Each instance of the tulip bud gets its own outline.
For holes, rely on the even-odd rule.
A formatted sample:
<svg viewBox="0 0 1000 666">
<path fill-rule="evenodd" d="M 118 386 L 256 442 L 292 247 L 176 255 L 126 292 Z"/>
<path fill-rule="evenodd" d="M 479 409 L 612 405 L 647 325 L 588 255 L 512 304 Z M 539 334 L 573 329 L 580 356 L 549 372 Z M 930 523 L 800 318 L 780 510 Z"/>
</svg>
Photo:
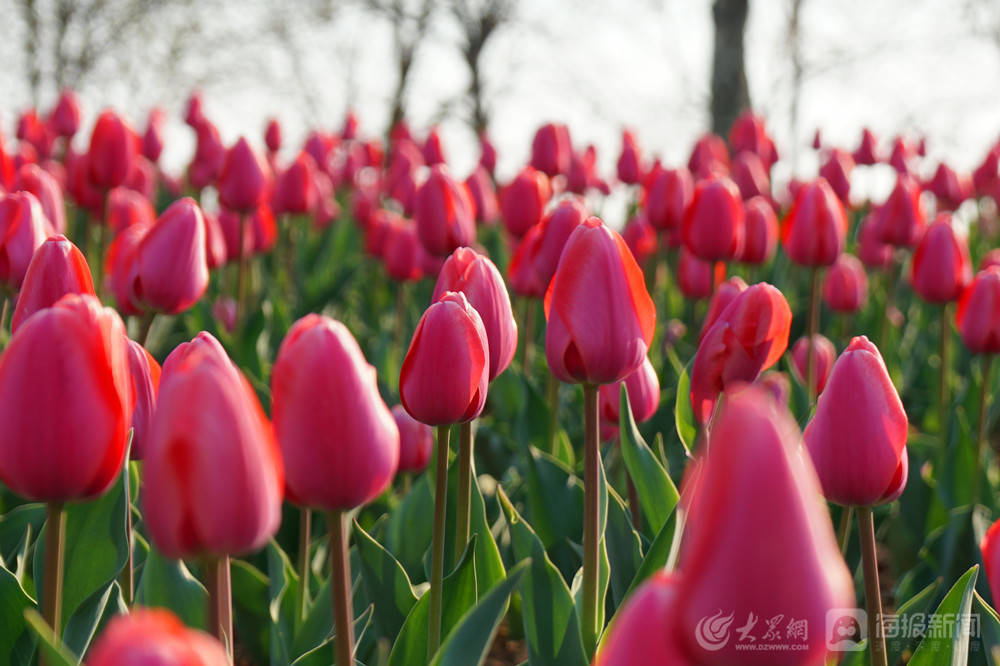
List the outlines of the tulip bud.
<svg viewBox="0 0 1000 666">
<path fill-rule="evenodd" d="M 682 223 L 683 217 L 693 195 L 693 182 L 690 174 L 684 167 L 676 169 L 660 169 L 647 186 L 644 208 L 650 223 L 655 227 L 662 230 L 680 228 Z"/>
<path fill-rule="evenodd" d="M 629 220 L 622 232 L 623 239 L 639 265 L 643 266 L 650 257 L 655 254 L 659 246 L 658 238 L 655 230 L 642 213 Z"/>
<path fill-rule="evenodd" d="M 766 129 L 763 117 L 757 115 L 748 109 L 741 114 L 734 122 L 730 129 L 728 138 L 734 153 L 749 152 L 759 157 L 766 171 L 769 171 L 778 158 L 777 152 L 774 144 Z"/>
<path fill-rule="evenodd" d="M 745 151 L 736 155 L 731 166 L 731 178 L 738 188 L 742 199 L 746 200 L 758 196 L 766 198 L 770 197 L 770 178 L 766 167 L 759 157 L 754 153 Z"/>
<path fill-rule="evenodd" d="M 0 195 L 0 283 L 13 290 L 20 289 L 30 262 L 36 250 L 52 232 L 50 224 L 37 198 L 29 192 L 16 192 L 8 195 Z"/>
<path fill-rule="evenodd" d="M 893 247 L 880 239 L 876 213 L 871 213 L 862 220 L 859 226 L 858 256 L 867 268 L 878 269 L 887 268 L 892 265 L 893 255 Z"/>
<path fill-rule="evenodd" d="M 359 122 L 357 116 L 353 110 L 349 109 L 345 115 L 344 122 L 340 136 L 343 140 L 348 141 L 356 138 L 359 130 Z"/>
<path fill-rule="evenodd" d="M 720 316 L 734 299 L 748 288 L 747 284 L 740 276 L 734 276 L 721 283 L 712 294 L 706 314 L 699 335 L 699 341 L 704 338 L 709 329 L 713 326 Z"/>
<path fill-rule="evenodd" d="M 829 610 L 854 607 L 854 585 L 837 545 L 828 511 L 820 498 L 816 474 L 800 453 L 801 433 L 787 410 L 777 406 L 763 387 L 752 386 L 728 390 L 698 459 L 700 472 L 693 488 L 689 476 L 681 494 L 689 497 L 689 516 L 678 564 L 681 574 L 677 589 L 675 633 L 692 662 L 701 665 L 764 664 L 778 666 L 825 663 L 828 636 L 822 630 Z M 799 635 L 783 634 L 781 642 L 795 649 L 747 653 L 735 639 L 722 644 L 699 642 L 695 637 L 714 638 L 704 627 L 712 618 L 743 623 L 749 618 L 773 618 L 780 615 L 803 623 L 809 630 Z"/>
<path fill-rule="evenodd" d="M 551 187 L 545 174 L 529 166 L 524 168 L 513 181 L 500 190 L 499 201 L 504 226 L 514 237 L 521 237 L 533 226 L 540 222 L 546 205 L 551 195 Z"/>
<path fill-rule="evenodd" d="M 205 120 L 196 129 L 197 135 L 195 153 L 191 163 L 188 168 L 188 180 L 193 188 L 200 190 L 216 182 L 223 167 L 227 154 L 218 130 L 212 123 Z"/>
<path fill-rule="evenodd" d="M 660 386 L 658 377 L 647 356 L 639 368 L 622 380 L 614 383 L 599 386 L 599 408 L 602 421 L 613 426 L 616 433 L 619 422 L 620 410 L 620 390 L 624 382 L 633 417 L 638 424 L 650 420 L 658 409 L 660 401 Z"/>
<path fill-rule="evenodd" d="M 282 143 L 282 130 L 279 121 L 275 118 L 271 118 L 268 122 L 265 131 L 265 142 L 268 150 L 272 153 L 276 153 L 281 149 Z"/>
<path fill-rule="evenodd" d="M 134 132 L 121 117 L 111 110 L 106 110 L 98 117 L 92 133 L 88 154 L 88 161 L 90 178 L 96 186 L 105 190 L 122 185 L 128 176 L 136 155 L 136 142 Z"/>
<path fill-rule="evenodd" d="M 400 398 L 407 412 L 417 420 L 428 425 L 442 425 L 469 421 L 479 416 L 485 403 L 489 376 L 490 353 L 487 335 L 480 315 L 461 292 L 448 292 L 426 310 L 417 326 L 402 365 L 400 379 Z"/>
<path fill-rule="evenodd" d="M 880 161 L 878 154 L 877 141 L 870 129 L 864 128 L 862 132 L 861 143 L 854 153 L 853 156 L 855 163 L 861 165 L 874 165 Z"/>
<path fill-rule="evenodd" d="M 543 298 L 547 289 L 547 283 L 543 283 L 534 263 L 534 257 L 539 251 L 543 228 L 543 224 L 532 227 L 518 243 L 511 258 L 507 271 L 512 290 L 517 294 L 531 298 Z"/>
<path fill-rule="evenodd" d="M 698 139 L 692 150 L 688 163 L 688 169 L 696 180 L 726 175 L 729 171 L 730 163 L 729 151 L 721 137 L 714 134 L 706 134 Z"/>
<path fill-rule="evenodd" d="M 836 312 L 853 313 L 862 309 L 867 301 L 868 282 L 864 267 L 858 258 L 848 254 L 842 254 L 827 272 L 823 282 L 823 298 L 828 307 Z"/>
<path fill-rule="evenodd" d="M 908 459 L 905 447 L 907 436 L 908 418 L 879 351 L 864 335 L 854 338 L 835 363 L 823 393 L 818 398 L 815 414 L 805 430 L 804 439 L 827 499 L 841 505 L 870 506 L 893 500 L 901 494 L 907 481 Z"/>
<path fill-rule="evenodd" d="M 914 151 L 912 147 L 906 143 L 902 137 L 895 137 L 888 162 L 899 174 L 905 174 L 909 173 L 909 162 L 912 158 Z"/>
<path fill-rule="evenodd" d="M 639 184 L 642 178 L 644 169 L 641 162 L 640 149 L 633 133 L 628 130 L 624 130 L 622 137 L 622 149 L 617 164 L 617 169 L 618 179 L 623 183 L 630 185 L 634 185 Z"/>
<path fill-rule="evenodd" d="M 422 148 L 425 163 L 432 167 L 438 164 L 445 164 L 447 161 L 444 154 L 444 150 L 437 126 L 431 128 L 426 138 Z"/>
<path fill-rule="evenodd" d="M 972 281 L 960 297 L 956 314 L 956 324 L 965 345 L 973 353 L 986 353 L 991 354 L 1000 353 L 1000 267 L 992 266 L 975 275 Z"/>
<path fill-rule="evenodd" d="M 656 316 L 653 303 L 646 288 L 643 275 L 623 239 L 596 217 L 591 217 L 575 229 L 567 241 L 545 300 L 546 328 L 546 354 L 551 372 L 562 381 L 572 383 L 607 384 L 623 379 L 638 368 L 647 354 L 653 335 Z"/>
<path fill-rule="evenodd" d="M 677 265 L 676 274 L 678 285 L 685 297 L 690 299 L 699 300 L 712 296 L 714 283 L 714 265 L 702 260 L 689 252 L 686 247 L 682 247 L 680 251 Z"/>
<path fill-rule="evenodd" d="M 691 666 L 692 662 L 684 655 L 674 632 L 678 611 L 676 600 L 678 576 L 659 570 L 639 586 L 615 615 L 592 666 L 634 666 L 638 664 L 659 664 L 675 666 Z"/>
<path fill-rule="evenodd" d="M 166 118 L 162 109 L 155 108 L 150 111 L 147 122 L 147 126 L 142 138 L 142 155 L 147 159 L 154 163 L 158 161 L 163 149 L 163 128 Z"/>
<path fill-rule="evenodd" d="M 273 199 L 274 212 L 278 214 L 305 214 L 315 209 L 317 202 L 317 192 L 315 180 L 315 164 L 308 153 L 302 152 L 296 158 L 277 179 Z"/>
<path fill-rule="evenodd" d="M 811 389 L 811 395 L 819 395 L 824 389 L 826 382 L 837 356 L 835 347 L 829 339 L 820 334 L 815 334 L 811 346 L 807 337 L 803 336 L 792 347 L 791 355 L 793 368 L 800 383 L 805 385 L 808 372 L 808 356 L 811 347 L 813 358 L 813 385 Z"/>
<path fill-rule="evenodd" d="M 551 177 L 567 173 L 572 149 L 568 129 L 565 125 L 558 125 L 550 123 L 538 128 L 532 142 L 532 156 L 530 166 Z"/>
<path fill-rule="evenodd" d="M 574 230 L 581 225 L 588 216 L 586 205 L 582 199 L 575 197 L 570 197 L 560 201 L 542 220 L 538 228 L 538 240 L 530 259 L 544 295 L 555 274 L 563 249 Z"/>
<path fill-rule="evenodd" d="M 972 279 L 972 270 L 967 243 L 964 237 L 959 237 L 952 225 L 950 215 L 943 214 L 927 228 L 914 253 L 912 263 L 911 284 L 914 290 L 926 301 L 940 304 L 957 300 L 966 286 Z"/>
<path fill-rule="evenodd" d="M 327 317 L 310 313 L 295 323 L 282 342 L 273 371 L 272 386 L 274 429 L 281 449 L 290 497 L 300 504 L 329 511 L 348 510 L 367 503 L 383 492 L 395 475 L 400 455 L 399 432 L 391 413 L 379 394 L 374 367 L 367 362 L 355 339 L 344 325 Z"/>
<path fill-rule="evenodd" d="M 876 221 L 879 232 L 879 238 L 882 242 L 899 247 L 907 247 L 915 245 L 920 237 L 924 226 L 924 217 L 919 200 L 920 191 L 916 181 L 902 173 L 887 200 L 878 209 Z"/>
<path fill-rule="evenodd" d="M 227 153 L 217 183 L 220 204 L 230 210 L 246 213 L 257 209 L 266 197 L 270 176 L 270 170 L 266 163 L 251 148 L 245 138 L 241 138 Z"/>
<path fill-rule="evenodd" d="M 499 216 L 499 205 L 489 173 L 484 167 L 478 166 L 466 179 L 465 184 L 475 204 L 477 221 L 486 224 L 493 224 Z"/>
<path fill-rule="evenodd" d="M 779 290 L 767 283 L 758 283 L 739 293 L 722 312 L 701 339 L 692 369 L 690 395 L 695 417 L 701 425 L 706 423 L 713 413 L 718 395 L 727 387 L 737 382 L 753 382 L 761 372 L 774 364 L 783 354 L 787 347 L 792 315 L 789 305 Z"/>
<path fill-rule="evenodd" d="M 1000 519 L 992 524 L 980 542 L 980 547 L 986 575 L 994 605 L 1000 597 Z"/>
<path fill-rule="evenodd" d="M 824 178 L 802 185 L 795 198 L 795 202 L 783 221 L 782 240 L 785 250 L 791 259 L 799 265 L 816 267 L 832 265 L 844 249 L 848 225 L 846 213 L 843 205 Z"/>
<path fill-rule="evenodd" d="M 148 225 L 153 223 L 156 218 L 155 209 L 147 197 L 133 190 L 123 187 L 119 187 L 110 191 L 108 195 L 108 224 L 112 232 L 117 235 L 127 228 L 136 225 Z"/>
<path fill-rule="evenodd" d="M 141 344 L 132 340 L 128 340 L 128 360 L 132 391 L 135 403 L 132 415 L 131 424 L 133 431 L 131 450 L 131 459 L 140 461 L 144 456 L 145 443 L 148 437 L 156 404 L 156 398 L 160 381 L 161 367 Z"/>
<path fill-rule="evenodd" d="M 400 281 L 412 281 L 419 280 L 423 275 L 422 255 L 426 252 L 420 244 L 414 223 L 392 213 L 385 229 L 382 245 L 382 256 L 384 265 L 391 278 Z"/>
<path fill-rule="evenodd" d="M 459 247 L 471 245 L 475 238 L 475 215 L 474 204 L 465 185 L 452 179 L 442 165 L 433 168 L 429 176 L 416 192 L 415 219 L 418 235 L 424 247 L 429 253 L 439 256 L 446 256 Z"/>
<path fill-rule="evenodd" d="M 16 189 L 32 193 L 38 200 L 46 217 L 50 223 L 52 232 L 62 234 L 66 233 L 65 206 L 61 187 L 56 179 L 46 171 L 37 165 L 33 164 L 25 164 L 18 170 L 17 177 Z"/>
<path fill-rule="evenodd" d="M 433 445 L 433 429 L 410 416 L 402 405 L 395 405 L 391 411 L 399 431 L 400 451 L 398 471 L 418 473 L 425 469 L 429 461 Z"/>
<path fill-rule="evenodd" d="M 62 90 L 56 105 L 53 109 L 49 118 L 49 125 L 55 134 L 68 139 L 74 136 L 79 129 L 81 117 L 81 112 L 79 99 L 73 90 L 67 88 Z"/>
<path fill-rule="evenodd" d="M 132 406 L 126 354 L 127 345 L 124 325 L 115 310 L 103 307 L 94 296 L 70 294 L 25 320 L 12 336 L 0 360 L 0 397 L 4 427 L 0 442 L 0 479 L 14 492 L 35 501 L 54 502 L 92 498 L 105 492 L 121 473 Z M 61 417 L 53 418 L 51 410 L 57 406 Z"/>
<path fill-rule="evenodd" d="M 283 468 L 274 433 L 249 382 L 227 356 L 219 341 L 204 331 L 190 342 L 179 345 L 167 358 L 163 366 L 155 410 L 145 448 L 143 516 L 152 541 L 160 551 L 170 558 L 235 555 L 259 550 L 275 533 L 281 520 Z"/>
<path fill-rule="evenodd" d="M 924 184 L 924 189 L 933 193 L 936 199 L 939 210 L 956 210 L 964 200 L 972 196 L 972 184 L 966 175 L 960 176 L 949 166 L 942 161 L 938 166 L 931 180 Z"/>
<path fill-rule="evenodd" d="M 11 333 L 17 330 L 26 319 L 39 310 L 52 306 L 67 294 L 83 294 L 96 295 L 89 266 L 80 250 L 62 235 L 49 238 L 38 247 L 29 264 L 18 297 L 11 322 Z"/>
<path fill-rule="evenodd" d="M 203 113 L 203 102 L 201 90 L 193 90 L 188 99 L 185 106 L 184 122 L 191 127 L 196 130 L 208 121 Z"/>
<path fill-rule="evenodd" d="M 711 262 L 732 260 L 739 256 L 743 247 L 745 231 L 745 214 L 739 191 L 735 184 L 727 178 L 711 178 L 699 182 L 695 187 L 691 202 L 684 215 L 682 229 L 684 244 L 690 252 L 702 260 Z"/>
<path fill-rule="evenodd" d="M 834 149 L 819 170 L 819 175 L 826 180 L 845 207 L 849 205 L 850 177 L 855 166 L 855 162 L 850 154 L 838 149 Z"/>
<path fill-rule="evenodd" d="M 745 213 L 745 234 L 743 250 L 738 260 L 744 263 L 754 265 L 761 265 L 766 263 L 773 257 L 776 250 L 779 231 L 778 221 L 772 204 L 763 197 L 758 196 L 750 199 L 744 203 Z"/>
<path fill-rule="evenodd" d="M 176 314 L 189 308 L 201 297 L 208 285 L 208 269 L 206 257 L 205 223 L 200 209 L 192 198 L 184 198 L 173 203 L 144 234 L 137 248 L 130 278 L 130 300 L 147 308 L 169 314 Z"/>
<path fill-rule="evenodd" d="M 489 376 L 490 382 L 504 371 L 513 359 L 517 345 L 517 325 L 513 315 L 509 295 L 500 272 L 489 258 L 470 248 L 459 248 L 444 262 L 437 280 L 431 302 L 436 302 L 447 292 L 461 292 L 480 316 L 487 336 L 489 356 Z"/>
<path fill-rule="evenodd" d="M 495 170 L 497 157 L 496 149 L 485 130 L 482 130 L 479 135 L 481 152 L 479 164 L 491 175 Z"/>
<path fill-rule="evenodd" d="M 88 666 L 191 666 L 226 666 L 230 663 L 224 647 L 218 640 L 206 633 L 185 627 L 169 610 L 137 608 L 129 613 L 113 616 L 88 653 L 86 662 Z"/>
</svg>

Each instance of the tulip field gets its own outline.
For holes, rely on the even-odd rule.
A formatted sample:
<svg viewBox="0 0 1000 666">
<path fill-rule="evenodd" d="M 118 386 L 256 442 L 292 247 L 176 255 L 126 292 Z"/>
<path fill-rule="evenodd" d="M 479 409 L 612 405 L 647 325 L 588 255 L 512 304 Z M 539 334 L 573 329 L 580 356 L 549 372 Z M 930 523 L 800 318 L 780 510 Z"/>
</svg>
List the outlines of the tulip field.
<svg viewBox="0 0 1000 666">
<path fill-rule="evenodd" d="M 26 110 L 0 150 L 0 664 L 163 666 L 398 666 L 915 665 L 1000 664 L 1000 430 L 993 358 L 1000 350 L 1000 142 L 969 175 L 928 157 L 925 143 L 902 136 L 883 141 L 861 128 L 858 146 L 814 145 L 819 171 L 776 185 L 771 178 L 780 156 L 762 117 L 746 110 L 726 137 L 704 135 L 683 164 L 662 161 L 629 130 L 614 168 L 603 174 L 593 147 L 575 144 L 565 124 L 549 123 L 525 138 L 515 173 L 497 171 L 497 152 L 485 133 L 475 170 L 456 174 L 436 128 L 411 128 L 403 121 L 379 138 L 350 113 L 339 129 L 315 128 L 300 146 L 284 141 L 279 120 L 228 145 L 194 93 L 183 114 L 196 145 L 182 171 L 161 164 L 167 114 L 155 108 L 142 126 L 109 109 L 83 128 L 80 101 L 67 90 L 52 109 Z M 854 186 L 873 172 L 890 177 L 889 194 L 872 199 Z"/>
</svg>

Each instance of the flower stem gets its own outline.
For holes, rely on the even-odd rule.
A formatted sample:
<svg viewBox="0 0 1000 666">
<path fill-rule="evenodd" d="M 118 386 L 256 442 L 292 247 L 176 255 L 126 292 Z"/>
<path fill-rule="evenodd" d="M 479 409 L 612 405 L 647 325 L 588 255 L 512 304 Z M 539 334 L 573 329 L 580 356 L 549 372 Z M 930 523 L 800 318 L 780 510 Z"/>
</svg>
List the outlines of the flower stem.
<svg viewBox="0 0 1000 666">
<path fill-rule="evenodd" d="M 46 542 L 44 556 L 44 576 L 42 596 L 43 608 L 43 617 L 52 629 L 57 640 L 61 633 L 62 594 L 64 563 L 64 548 L 66 521 L 66 513 L 63 503 L 51 502 L 46 505 Z"/>
<path fill-rule="evenodd" d="M 237 288 L 236 303 L 236 322 L 238 327 L 241 324 L 245 308 L 245 302 L 248 274 L 248 258 L 246 250 L 245 240 L 248 222 L 248 215 L 244 214 L 240 220 L 239 253 L 239 262 Z"/>
<path fill-rule="evenodd" d="M 841 554 L 846 556 L 847 549 L 849 544 L 850 530 L 853 513 L 853 507 L 847 506 L 842 509 L 841 520 L 838 531 L 838 543 L 840 547 Z"/>
<path fill-rule="evenodd" d="M 299 533 L 298 568 L 299 572 L 298 607 L 299 619 L 304 620 L 306 616 L 309 598 L 310 556 L 311 530 L 311 510 L 307 507 L 300 508 Z"/>
<path fill-rule="evenodd" d="M 941 309 L 940 362 L 939 413 L 939 424 L 943 441 L 947 438 L 948 407 L 949 395 L 948 387 L 949 381 L 949 358 L 948 354 L 951 329 L 948 314 L 948 307 L 945 303 Z"/>
<path fill-rule="evenodd" d="M 535 304 L 530 297 L 524 297 L 523 302 L 523 316 L 522 316 L 524 335 L 524 339 L 522 360 L 522 372 L 526 377 L 529 373 L 531 367 L 533 352 L 534 324 L 535 314 Z"/>
<path fill-rule="evenodd" d="M 127 607 L 131 608 L 134 601 L 134 560 L 133 556 L 134 544 L 134 535 L 131 498 L 130 485 L 129 462 L 126 457 L 125 464 L 125 472 L 123 476 L 124 494 L 126 506 L 126 533 L 127 559 L 120 577 L 120 583 L 124 600 Z"/>
<path fill-rule="evenodd" d="M 887 655 L 884 634 L 882 630 L 882 610 L 877 565 L 877 559 L 873 517 L 871 507 L 857 507 L 859 533 L 861 545 L 868 624 L 868 643 L 872 666 L 887 666 Z"/>
<path fill-rule="evenodd" d="M 583 385 L 585 418 L 585 434 L 584 453 L 585 459 L 584 484 L 583 568 L 582 593 L 582 616 L 581 620 L 584 646 L 587 655 L 592 656 L 596 648 L 598 633 L 598 576 L 599 542 L 598 537 L 599 523 L 598 465 L 600 461 L 598 423 L 598 389 L 596 385 L 587 384 Z"/>
<path fill-rule="evenodd" d="M 331 511 L 328 517 L 328 526 L 330 537 L 331 571 L 331 588 L 333 608 L 335 620 L 335 653 L 337 666 L 351 666 L 353 662 L 354 644 L 355 640 L 352 621 L 351 582 L 347 527 L 343 511 Z"/>
<path fill-rule="evenodd" d="M 548 432 L 549 440 L 549 451 L 555 456 L 557 445 L 559 398 L 559 390 L 560 382 L 550 371 L 548 374 L 547 399 L 549 410 Z"/>
<path fill-rule="evenodd" d="M 976 471 L 973 481 L 973 492 L 971 501 L 974 505 L 979 499 L 980 487 L 984 464 L 983 459 L 987 436 L 988 406 L 988 398 L 990 391 L 993 358 L 993 354 L 986 354 L 983 361 L 983 375 L 979 407 L 979 416 L 978 433 L 976 445 Z"/>
<path fill-rule="evenodd" d="M 458 464 L 458 488 L 456 516 L 455 551 L 454 561 L 456 565 L 460 560 L 470 537 L 470 511 L 473 457 L 473 424 L 471 420 L 460 424 Z"/>
<path fill-rule="evenodd" d="M 206 559 L 203 566 L 204 571 L 205 585 L 209 593 L 208 602 L 208 624 L 210 631 L 224 646 L 231 661 L 233 653 L 232 632 L 232 612 L 230 566 L 229 555 L 218 557 L 211 557 Z"/>
<path fill-rule="evenodd" d="M 138 340 L 143 347 L 146 347 L 153 324 L 156 317 L 156 311 L 150 311 L 142 316 L 139 333 Z"/>
<path fill-rule="evenodd" d="M 433 534 L 429 595 L 428 646 L 427 659 L 428 663 L 432 660 L 440 645 L 442 616 L 442 586 L 444 570 L 444 552 L 447 482 L 449 443 L 449 425 L 439 425 L 437 433 L 437 448 L 436 455 Z"/>
<path fill-rule="evenodd" d="M 819 270 L 816 266 L 811 268 L 811 281 L 807 342 L 807 355 L 806 386 L 810 404 L 816 399 L 814 376 L 815 372 L 815 359 L 814 338 L 818 332 L 819 324 Z"/>
</svg>

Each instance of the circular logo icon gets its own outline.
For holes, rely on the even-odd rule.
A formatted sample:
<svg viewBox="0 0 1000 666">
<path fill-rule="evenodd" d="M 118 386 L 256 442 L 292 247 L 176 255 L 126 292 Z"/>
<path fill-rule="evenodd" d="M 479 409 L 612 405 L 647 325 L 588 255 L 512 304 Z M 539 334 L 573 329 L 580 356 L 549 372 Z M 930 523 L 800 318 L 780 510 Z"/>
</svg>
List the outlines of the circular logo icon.
<svg viewBox="0 0 1000 666">
<path fill-rule="evenodd" d="M 695 637 L 698 644 L 707 651 L 716 651 L 722 649 L 729 641 L 729 629 L 734 619 L 733 613 L 724 616 L 720 608 L 715 614 L 701 618 L 695 628 Z"/>
</svg>

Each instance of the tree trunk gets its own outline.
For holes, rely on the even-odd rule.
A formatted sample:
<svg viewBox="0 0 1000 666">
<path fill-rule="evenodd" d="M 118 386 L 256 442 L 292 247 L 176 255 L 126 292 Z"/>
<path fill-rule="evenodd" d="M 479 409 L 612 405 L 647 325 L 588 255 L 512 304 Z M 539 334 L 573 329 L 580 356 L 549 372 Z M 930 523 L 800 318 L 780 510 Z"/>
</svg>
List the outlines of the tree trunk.
<svg viewBox="0 0 1000 666">
<path fill-rule="evenodd" d="M 711 87 L 711 109 L 712 131 L 721 136 L 726 137 L 732 124 L 741 112 L 750 107 L 750 100 L 744 60 L 744 35 L 750 0 L 715 0 L 712 9 L 715 28 L 715 40 Z"/>
</svg>

